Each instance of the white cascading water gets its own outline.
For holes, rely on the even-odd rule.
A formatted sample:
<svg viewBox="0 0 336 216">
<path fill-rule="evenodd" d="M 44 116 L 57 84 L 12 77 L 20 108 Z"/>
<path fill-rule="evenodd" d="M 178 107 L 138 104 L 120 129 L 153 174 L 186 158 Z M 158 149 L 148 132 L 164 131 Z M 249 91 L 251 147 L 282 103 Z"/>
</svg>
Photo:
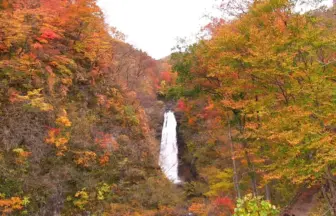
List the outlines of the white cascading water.
<svg viewBox="0 0 336 216">
<path fill-rule="evenodd" d="M 160 151 L 159 164 L 161 168 L 169 180 L 170 180 L 174 183 L 177 184 L 181 182 L 178 175 L 178 152 L 176 132 L 176 128 L 177 124 L 174 113 L 171 111 L 169 111 L 164 114 L 164 122 L 162 131 L 161 146 Z"/>
</svg>

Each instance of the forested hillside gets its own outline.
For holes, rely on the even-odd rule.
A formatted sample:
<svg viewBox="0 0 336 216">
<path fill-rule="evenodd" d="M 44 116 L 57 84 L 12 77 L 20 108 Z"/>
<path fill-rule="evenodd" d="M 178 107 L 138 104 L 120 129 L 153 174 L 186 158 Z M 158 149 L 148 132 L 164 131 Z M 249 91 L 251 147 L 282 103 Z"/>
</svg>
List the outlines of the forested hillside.
<svg viewBox="0 0 336 216">
<path fill-rule="evenodd" d="M 157 164 L 158 141 L 154 137 L 154 131 L 149 127 L 151 123 L 145 110 L 156 104 L 156 93 L 159 81 L 159 64 L 144 52 L 135 49 L 122 41 L 123 35 L 115 29 L 105 25 L 103 14 L 94 0 L 63 1 L 59 0 L 20 0 L 12 1 L 2 0 L 0 4 L 0 148 L 0 212 L 4 215 L 129 215 L 133 212 L 142 215 L 148 210 L 163 208 L 174 204 L 180 199 L 174 192 L 174 188 L 162 175 Z"/>
<path fill-rule="evenodd" d="M 125 42 L 125 34 L 105 23 L 104 15 L 94 0 L 0 0 L 0 215 L 65 216 L 231 216 L 271 216 L 284 215 L 307 216 L 336 215 L 336 23 L 335 8 L 324 8 L 304 13 L 296 12 L 298 0 L 223 1 L 222 11 L 230 15 L 230 20 L 216 19 L 202 29 L 203 38 L 193 45 L 177 45 L 179 49 L 170 56 L 156 61 L 146 53 Z M 168 108 L 176 113 L 180 184 L 174 184 L 165 177 L 159 166 L 160 136 L 164 113 Z"/>
<path fill-rule="evenodd" d="M 167 96 L 178 99 L 178 109 L 185 113 L 181 128 L 188 150 L 185 160 L 191 162 L 196 167 L 199 177 L 194 181 L 187 184 L 189 197 L 194 199 L 189 210 L 199 215 L 230 215 L 227 211 L 233 211 L 235 200 L 239 198 L 234 215 L 280 215 L 278 211 L 261 199 L 268 200 L 279 208 L 291 212 L 291 208 L 302 194 L 309 200 L 316 196 L 315 207 L 310 211 L 312 215 L 336 215 L 335 165 L 336 117 L 336 46 L 335 17 L 333 9 L 312 11 L 302 14 L 295 12 L 295 1 L 274 1 L 244 1 L 251 4 L 222 4 L 223 8 L 230 6 L 236 18 L 231 21 L 216 19 L 204 29 L 206 38 L 193 45 L 185 47 L 172 55 L 173 70 L 178 72 L 177 84 L 166 92 Z M 308 215 L 308 212 L 294 212 L 298 215 Z M 310 188 L 315 188 L 312 193 Z"/>
</svg>

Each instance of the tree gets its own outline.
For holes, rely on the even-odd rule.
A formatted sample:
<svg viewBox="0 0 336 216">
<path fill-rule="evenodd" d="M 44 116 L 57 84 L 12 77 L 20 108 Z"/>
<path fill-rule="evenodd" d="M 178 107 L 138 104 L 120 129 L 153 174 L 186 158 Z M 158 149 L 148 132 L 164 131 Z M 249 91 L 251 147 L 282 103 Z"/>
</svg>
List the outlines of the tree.
<svg viewBox="0 0 336 216">
<path fill-rule="evenodd" d="M 334 100 L 335 84 L 334 77 L 335 65 L 334 56 L 335 28 L 330 20 L 315 15 L 311 13 L 303 14 L 297 14 L 294 10 L 295 1 L 256 1 L 248 7 L 248 10 L 232 21 L 219 24 L 213 28 L 211 37 L 203 40 L 189 48 L 186 52 L 174 54 L 173 59 L 175 63 L 174 69 L 178 72 L 178 86 L 183 90 L 179 93 L 193 101 L 210 96 L 216 109 L 221 110 L 223 130 L 231 129 L 232 139 L 235 144 L 235 154 L 240 160 L 239 169 L 241 173 L 247 172 L 250 179 L 251 191 L 255 197 L 261 192 L 257 189 L 262 186 L 266 187 L 268 182 L 274 183 L 288 178 L 296 185 L 311 184 L 326 180 L 325 176 L 331 176 L 329 171 L 334 169 L 333 149 L 335 137 L 333 130 L 335 123 L 333 122 L 335 105 Z M 197 94 L 187 95 L 192 91 Z M 194 111 L 202 112 L 199 108 Z M 226 145 L 231 144 L 227 140 Z"/>
</svg>

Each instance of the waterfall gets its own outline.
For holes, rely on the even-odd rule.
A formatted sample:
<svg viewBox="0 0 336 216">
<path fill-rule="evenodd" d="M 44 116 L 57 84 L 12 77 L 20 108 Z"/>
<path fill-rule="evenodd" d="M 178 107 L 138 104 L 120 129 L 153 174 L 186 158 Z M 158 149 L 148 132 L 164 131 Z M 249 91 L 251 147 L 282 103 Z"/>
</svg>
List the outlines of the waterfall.
<svg viewBox="0 0 336 216">
<path fill-rule="evenodd" d="M 177 124 L 174 113 L 171 111 L 169 111 L 164 114 L 164 122 L 162 131 L 161 146 L 160 151 L 159 164 L 161 168 L 169 180 L 170 180 L 174 183 L 177 184 L 181 182 L 178 175 L 178 152 L 176 132 L 176 128 Z"/>
</svg>

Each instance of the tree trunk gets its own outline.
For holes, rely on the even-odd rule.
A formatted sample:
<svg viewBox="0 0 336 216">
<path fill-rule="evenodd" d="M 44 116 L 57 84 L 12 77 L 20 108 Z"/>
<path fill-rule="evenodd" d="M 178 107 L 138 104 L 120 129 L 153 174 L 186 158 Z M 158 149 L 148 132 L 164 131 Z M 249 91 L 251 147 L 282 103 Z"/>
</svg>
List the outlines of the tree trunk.
<svg viewBox="0 0 336 216">
<path fill-rule="evenodd" d="M 256 174 L 253 163 L 251 162 L 250 157 L 247 150 L 247 145 L 245 142 L 244 145 L 243 144 L 245 151 L 244 149 L 245 154 L 245 158 L 247 162 L 248 166 L 248 173 L 251 179 L 251 184 L 252 188 L 253 196 L 258 196 L 257 185 Z"/>
<path fill-rule="evenodd" d="M 327 193 L 326 195 L 328 199 L 327 200 L 332 209 L 331 208 L 332 214 L 336 216 L 336 187 L 335 182 L 336 182 L 335 178 L 331 172 L 330 167 L 331 166 L 327 166 L 326 171 L 326 177 L 325 177 L 328 188 L 330 192 L 330 197 L 328 197 Z"/>
<path fill-rule="evenodd" d="M 265 194 L 266 200 L 271 201 L 271 194 L 270 185 L 268 182 L 265 186 Z"/>
<path fill-rule="evenodd" d="M 243 141 L 242 141 L 244 152 L 245 158 L 247 162 L 248 166 L 248 175 L 250 176 L 251 180 L 251 184 L 253 195 L 254 196 L 258 196 L 257 183 L 256 174 L 254 165 L 251 160 L 250 157 L 248 150 L 248 146 L 247 142 Z M 240 117 L 240 115 L 235 113 L 235 114 L 239 121 L 239 129 L 241 134 L 244 134 L 244 130 L 245 118 L 244 116 L 242 120 Z"/>
<path fill-rule="evenodd" d="M 323 185 L 322 184 L 321 191 L 323 196 L 327 202 L 329 208 L 332 216 L 335 216 L 335 214 L 332 209 L 333 209 L 331 200 L 330 199 L 327 193 L 327 191 L 325 187 L 327 186 Z"/>
<path fill-rule="evenodd" d="M 235 156 L 235 151 L 232 139 L 231 128 L 230 120 L 228 117 L 228 128 L 229 132 L 228 133 L 230 145 L 231 156 L 233 165 L 233 180 L 236 193 L 238 199 L 239 198 L 240 200 L 241 196 L 239 185 L 239 181 L 238 177 L 236 161 Z"/>
</svg>

